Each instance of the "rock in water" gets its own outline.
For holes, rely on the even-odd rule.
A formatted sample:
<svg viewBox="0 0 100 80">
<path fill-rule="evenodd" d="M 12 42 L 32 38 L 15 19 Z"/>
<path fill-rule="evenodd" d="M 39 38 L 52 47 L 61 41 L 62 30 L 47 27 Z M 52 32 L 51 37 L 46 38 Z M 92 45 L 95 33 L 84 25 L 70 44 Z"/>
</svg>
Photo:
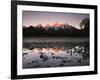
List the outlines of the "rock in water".
<svg viewBox="0 0 100 80">
<path fill-rule="evenodd" d="M 43 58 L 43 54 L 42 55 L 41 53 L 40 58 Z"/>
<path fill-rule="evenodd" d="M 32 61 L 33 64 L 35 61 Z"/>
</svg>

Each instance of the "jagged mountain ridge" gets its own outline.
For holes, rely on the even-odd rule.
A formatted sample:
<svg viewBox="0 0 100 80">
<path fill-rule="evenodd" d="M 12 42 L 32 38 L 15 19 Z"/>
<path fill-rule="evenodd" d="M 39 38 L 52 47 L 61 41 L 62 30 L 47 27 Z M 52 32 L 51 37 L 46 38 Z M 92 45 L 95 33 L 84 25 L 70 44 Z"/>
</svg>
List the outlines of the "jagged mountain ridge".
<svg viewBox="0 0 100 80">
<path fill-rule="evenodd" d="M 48 24 L 44 26 L 40 24 L 39 24 L 35 26 L 31 26 L 27 27 L 23 26 L 23 36 L 26 37 L 88 37 L 89 35 L 89 30 L 86 28 L 82 29 L 78 29 L 75 27 L 66 23 L 64 24 L 60 24 L 56 23 L 52 25 L 50 25 Z"/>
<path fill-rule="evenodd" d="M 33 27 L 35 29 L 43 29 L 48 31 L 51 30 L 57 30 L 55 31 L 59 30 L 68 31 L 72 31 L 76 30 L 74 31 L 78 30 L 80 29 L 78 29 L 73 26 L 66 23 L 62 24 L 56 23 L 52 25 L 50 25 L 48 24 L 44 26 L 41 25 L 43 24 L 39 24 L 35 26 L 30 26 L 28 27 Z"/>
</svg>

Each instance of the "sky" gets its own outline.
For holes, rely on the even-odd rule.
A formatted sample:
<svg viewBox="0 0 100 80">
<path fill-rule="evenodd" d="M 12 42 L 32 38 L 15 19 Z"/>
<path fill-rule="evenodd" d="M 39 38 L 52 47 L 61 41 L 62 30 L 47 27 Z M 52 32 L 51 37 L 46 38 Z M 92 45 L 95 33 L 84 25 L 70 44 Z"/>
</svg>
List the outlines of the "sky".
<svg viewBox="0 0 100 80">
<path fill-rule="evenodd" d="M 48 25 L 46 24 L 53 25 L 55 23 L 60 23 L 61 24 L 68 23 L 70 25 L 74 26 L 74 27 L 79 29 L 81 27 L 79 25 L 82 20 L 87 17 L 89 18 L 89 14 L 84 14 L 80 13 L 82 14 L 78 13 L 70 13 L 64 12 L 66 13 L 62 12 L 51 12 L 37 11 L 23 11 L 22 14 L 22 26 L 24 26 L 29 27 L 30 25 L 35 26 L 39 24 L 42 24 L 43 26 Z"/>
</svg>

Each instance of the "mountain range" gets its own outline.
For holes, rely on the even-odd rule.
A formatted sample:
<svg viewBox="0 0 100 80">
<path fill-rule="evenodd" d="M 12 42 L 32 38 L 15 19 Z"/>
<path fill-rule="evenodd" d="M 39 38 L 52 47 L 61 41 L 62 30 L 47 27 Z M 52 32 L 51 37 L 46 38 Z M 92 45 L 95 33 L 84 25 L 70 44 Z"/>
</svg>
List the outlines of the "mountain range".
<svg viewBox="0 0 100 80">
<path fill-rule="evenodd" d="M 52 25 L 48 24 L 44 26 L 41 25 L 43 24 L 39 24 L 35 26 L 29 26 L 29 28 L 39 29 L 43 29 L 48 31 L 51 30 L 57 30 L 55 31 L 60 30 L 64 30 L 69 31 L 80 30 L 76 28 L 75 27 L 68 24 L 67 23 L 61 24 L 57 22 Z"/>
<path fill-rule="evenodd" d="M 85 28 L 81 29 L 78 29 L 75 27 L 66 23 L 62 24 L 61 24 L 57 22 L 52 25 L 48 24 L 44 26 L 40 25 L 42 24 L 35 25 L 37 26 L 33 26 L 25 27 L 24 25 L 23 30 L 23 36 L 28 37 L 35 37 L 33 36 L 38 37 L 38 36 L 41 37 L 43 36 L 44 38 L 45 36 L 56 37 L 60 36 L 63 37 L 68 37 L 66 36 L 71 37 L 75 36 L 73 37 L 85 36 L 89 36 L 89 30 Z"/>
</svg>

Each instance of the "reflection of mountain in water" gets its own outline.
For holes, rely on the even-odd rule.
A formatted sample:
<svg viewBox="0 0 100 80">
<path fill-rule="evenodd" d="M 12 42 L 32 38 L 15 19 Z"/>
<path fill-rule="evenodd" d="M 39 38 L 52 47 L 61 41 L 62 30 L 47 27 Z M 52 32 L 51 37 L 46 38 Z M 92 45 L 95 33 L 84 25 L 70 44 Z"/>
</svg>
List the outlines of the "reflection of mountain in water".
<svg viewBox="0 0 100 80">
<path fill-rule="evenodd" d="M 77 47 L 69 48 L 35 48 L 31 50 L 27 49 L 23 49 L 23 68 L 40 68 L 51 67 L 55 67 L 70 66 L 84 66 L 89 65 L 89 51 L 88 47 L 86 48 L 82 46 L 75 46 Z"/>
<path fill-rule="evenodd" d="M 80 39 L 76 38 L 74 40 L 71 38 L 24 38 L 23 43 L 23 54 L 22 52 L 23 58 L 23 67 L 24 69 L 29 68 L 37 68 L 54 67 L 71 66 L 85 66 L 89 65 L 89 42 L 88 38 L 84 38 Z"/>
</svg>

